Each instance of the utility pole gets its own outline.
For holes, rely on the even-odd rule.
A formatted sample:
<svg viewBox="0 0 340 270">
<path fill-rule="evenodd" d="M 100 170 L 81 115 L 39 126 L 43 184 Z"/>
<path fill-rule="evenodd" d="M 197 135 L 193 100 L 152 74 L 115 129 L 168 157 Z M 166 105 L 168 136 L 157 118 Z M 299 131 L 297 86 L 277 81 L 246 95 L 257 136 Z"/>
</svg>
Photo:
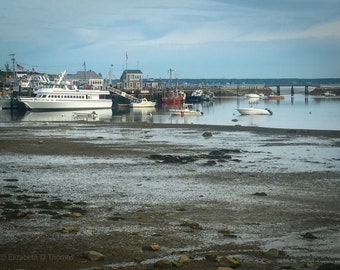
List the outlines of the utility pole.
<svg viewBox="0 0 340 270">
<path fill-rule="evenodd" d="M 83 64 L 84 68 L 84 78 L 86 82 L 86 63 L 85 60 Z"/>
<path fill-rule="evenodd" d="M 112 84 L 112 77 L 113 73 L 112 75 L 113 64 L 110 65 L 109 76 L 109 86 L 113 85 Z"/>
<path fill-rule="evenodd" d="M 171 88 L 172 85 L 172 73 L 174 70 L 170 68 L 168 71 L 170 73 L 170 77 L 169 84 Z"/>
</svg>

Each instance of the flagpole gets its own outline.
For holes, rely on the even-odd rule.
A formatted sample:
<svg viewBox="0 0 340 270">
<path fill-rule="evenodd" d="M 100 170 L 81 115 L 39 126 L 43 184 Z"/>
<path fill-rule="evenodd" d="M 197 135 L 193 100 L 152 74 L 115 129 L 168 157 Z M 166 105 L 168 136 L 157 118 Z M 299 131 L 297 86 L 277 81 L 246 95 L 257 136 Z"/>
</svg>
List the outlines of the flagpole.
<svg viewBox="0 0 340 270">
<path fill-rule="evenodd" d="M 15 69 L 15 54 L 11 53 L 13 54 L 10 54 L 12 63 L 13 65 L 13 91 L 15 86 L 16 87 L 17 78 Z"/>
<path fill-rule="evenodd" d="M 126 51 L 126 71 L 128 67 L 128 55 Z"/>
</svg>

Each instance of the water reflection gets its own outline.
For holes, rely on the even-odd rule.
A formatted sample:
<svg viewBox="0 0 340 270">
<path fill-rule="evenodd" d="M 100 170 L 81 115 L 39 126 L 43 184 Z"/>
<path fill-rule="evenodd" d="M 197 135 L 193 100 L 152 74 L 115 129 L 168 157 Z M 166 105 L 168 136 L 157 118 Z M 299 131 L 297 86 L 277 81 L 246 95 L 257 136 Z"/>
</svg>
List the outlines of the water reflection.
<svg viewBox="0 0 340 270">
<path fill-rule="evenodd" d="M 45 111 L 39 112 L 27 111 L 17 117 L 19 121 L 34 121 L 38 122 L 43 121 L 54 121 L 58 122 L 71 121 L 101 121 L 110 120 L 112 117 L 112 109 L 102 109 L 98 110 L 92 110 L 70 111 Z"/>
<path fill-rule="evenodd" d="M 340 130 L 340 114 L 339 99 L 322 98 L 309 96 L 307 103 L 305 95 L 294 95 L 294 97 L 288 95 L 282 100 L 277 100 L 261 99 L 257 100 L 255 106 L 259 108 L 268 108 L 274 113 L 270 117 L 262 116 L 240 116 L 236 109 L 239 107 L 249 107 L 249 99 L 243 97 L 215 98 L 214 102 L 194 104 L 194 108 L 203 112 L 203 116 L 171 116 L 169 110 L 173 108 L 180 108 L 179 105 L 165 106 L 153 108 L 141 108 L 117 107 L 110 109 L 75 111 L 34 112 L 30 111 L 23 112 L 6 110 L 0 111 L 0 121 L 3 126 L 7 122 L 30 121 L 42 122 L 45 121 L 68 122 L 81 121 L 93 121 L 128 122 L 130 123 L 137 122 L 187 124 L 228 125 L 236 125 L 281 128 L 316 129 L 323 129 Z"/>
</svg>

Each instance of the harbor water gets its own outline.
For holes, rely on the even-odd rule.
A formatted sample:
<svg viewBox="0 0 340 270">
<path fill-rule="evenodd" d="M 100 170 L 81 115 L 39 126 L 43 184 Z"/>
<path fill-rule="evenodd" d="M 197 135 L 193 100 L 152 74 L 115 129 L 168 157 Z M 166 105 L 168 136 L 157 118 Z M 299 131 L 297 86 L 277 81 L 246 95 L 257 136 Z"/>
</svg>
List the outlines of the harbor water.
<svg viewBox="0 0 340 270">
<path fill-rule="evenodd" d="M 306 97 L 304 94 L 296 94 L 295 96 L 285 95 L 283 100 L 272 100 L 260 99 L 253 101 L 243 97 L 216 98 L 213 102 L 194 104 L 194 108 L 203 111 L 203 116 L 171 116 L 168 110 L 175 107 L 165 106 L 158 106 L 155 108 L 137 108 L 121 107 L 112 109 L 81 111 L 35 112 L 28 111 L 24 112 L 5 110 L 0 111 L 0 125 L 4 126 L 10 123 L 25 122 L 29 121 L 34 122 L 49 122 L 55 121 L 59 122 L 72 121 L 106 121 L 118 123 L 119 122 L 139 122 L 162 123 L 187 124 L 226 125 L 236 125 L 275 128 L 300 129 L 333 130 L 340 130 L 340 99 L 311 96 Z M 240 115 L 236 109 L 240 107 L 249 107 L 249 101 L 257 108 L 269 108 L 274 113 L 271 115 Z"/>
</svg>

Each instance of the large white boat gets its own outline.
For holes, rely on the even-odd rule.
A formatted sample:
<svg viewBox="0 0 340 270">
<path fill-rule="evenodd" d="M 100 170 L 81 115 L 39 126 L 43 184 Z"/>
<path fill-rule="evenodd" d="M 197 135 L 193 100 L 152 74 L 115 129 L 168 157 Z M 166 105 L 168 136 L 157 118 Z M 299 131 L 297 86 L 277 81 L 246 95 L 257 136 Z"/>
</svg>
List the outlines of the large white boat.
<svg viewBox="0 0 340 270">
<path fill-rule="evenodd" d="M 149 101 L 145 98 L 141 99 L 136 99 L 132 101 L 129 105 L 129 107 L 136 108 L 154 107 L 156 106 L 156 102 L 150 101 Z"/>
<path fill-rule="evenodd" d="M 18 97 L 18 101 L 24 104 L 27 109 L 32 110 L 66 110 L 89 109 L 95 109 L 112 108 L 112 101 L 111 96 L 109 91 L 93 90 L 86 90 L 70 89 L 67 87 L 54 87 L 52 88 L 42 88 L 36 91 L 34 97 Z"/>
<path fill-rule="evenodd" d="M 65 73 L 65 70 L 61 77 L 56 84 L 49 87 L 44 87 L 37 90 L 34 97 L 18 97 L 18 101 L 23 104 L 24 104 L 27 109 L 32 110 L 69 110 L 92 109 L 103 109 L 112 107 L 112 100 L 110 91 L 94 90 L 80 90 L 74 85 L 67 84 L 63 85 L 60 84 L 63 77 Z"/>
<path fill-rule="evenodd" d="M 249 108 L 237 108 L 237 111 L 242 115 L 272 115 L 272 111 L 266 108 L 264 109 L 260 109 L 252 107 L 247 107 Z"/>
</svg>

